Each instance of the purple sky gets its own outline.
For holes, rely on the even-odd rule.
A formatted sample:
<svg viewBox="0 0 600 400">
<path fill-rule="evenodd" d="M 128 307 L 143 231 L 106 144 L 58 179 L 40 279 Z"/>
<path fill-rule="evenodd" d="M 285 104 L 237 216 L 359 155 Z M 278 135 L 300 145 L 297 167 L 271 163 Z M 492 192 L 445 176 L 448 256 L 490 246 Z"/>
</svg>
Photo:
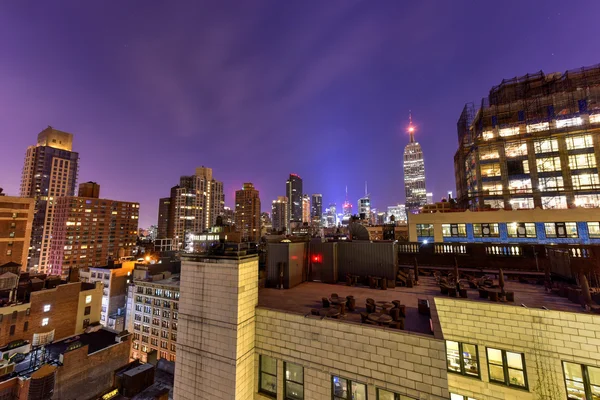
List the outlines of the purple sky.
<svg viewBox="0 0 600 400">
<path fill-rule="evenodd" d="M 283 195 L 289 172 L 302 176 L 306 193 L 322 192 L 324 204 L 343 201 L 346 184 L 354 208 L 367 180 L 374 207 L 381 208 L 404 201 L 401 156 L 408 139 L 405 129 L 410 108 L 418 130 L 415 136 L 424 149 L 428 189 L 437 199 L 454 188 L 453 156 L 457 146 L 456 122 L 466 101 L 478 101 L 503 79 L 536 71 L 555 72 L 600 62 L 597 19 L 600 14 L 600 1 L 584 1 L 571 8 L 565 1 L 343 1 L 259 1 L 183 2 L 120 1 L 102 2 L 40 2 L 24 1 L 4 2 L 0 7 L 0 185 L 8 194 L 17 194 L 25 149 L 35 142 L 37 133 L 48 125 L 73 133 L 75 150 L 81 154 L 79 182 L 94 180 L 101 184 L 101 197 L 141 202 L 140 227 L 156 223 L 158 197 L 165 197 L 182 174 L 192 174 L 197 165 L 211 166 L 217 179 L 224 181 L 227 205 L 233 206 L 234 191 L 249 180 L 260 190 L 264 211 L 277 195 Z"/>
</svg>

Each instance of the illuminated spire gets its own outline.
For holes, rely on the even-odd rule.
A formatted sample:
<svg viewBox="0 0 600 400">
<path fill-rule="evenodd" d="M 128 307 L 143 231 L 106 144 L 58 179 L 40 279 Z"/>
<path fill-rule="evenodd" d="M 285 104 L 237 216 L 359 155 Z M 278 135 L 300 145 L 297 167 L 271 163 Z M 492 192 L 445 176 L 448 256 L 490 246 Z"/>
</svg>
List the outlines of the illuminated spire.
<svg viewBox="0 0 600 400">
<path fill-rule="evenodd" d="M 414 137 L 414 133 L 415 129 L 413 125 L 412 124 L 412 117 L 411 110 L 409 110 L 409 125 L 408 130 L 410 137 L 410 143 L 414 143 L 415 142 Z"/>
</svg>

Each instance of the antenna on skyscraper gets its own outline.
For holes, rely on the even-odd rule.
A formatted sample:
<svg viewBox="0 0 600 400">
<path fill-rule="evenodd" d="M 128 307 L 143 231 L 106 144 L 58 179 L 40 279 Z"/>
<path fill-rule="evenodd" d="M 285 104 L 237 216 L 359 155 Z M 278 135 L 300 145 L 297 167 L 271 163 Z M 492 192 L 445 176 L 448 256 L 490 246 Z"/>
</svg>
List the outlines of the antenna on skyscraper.
<svg viewBox="0 0 600 400">
<path fill-rule="evenodd" d="M 409 112 L 409 125 L 408 130 L 410 137 L 410 142 L 413 143 L 414 143 L 414 127 L 412 123 L 412 114 L 410 109 Z"/>
<path fill-rule="evenodd" d="M 365 181 L 365 197 L 368 196 L 367 183 L 367 181 Z"/>
</svg>

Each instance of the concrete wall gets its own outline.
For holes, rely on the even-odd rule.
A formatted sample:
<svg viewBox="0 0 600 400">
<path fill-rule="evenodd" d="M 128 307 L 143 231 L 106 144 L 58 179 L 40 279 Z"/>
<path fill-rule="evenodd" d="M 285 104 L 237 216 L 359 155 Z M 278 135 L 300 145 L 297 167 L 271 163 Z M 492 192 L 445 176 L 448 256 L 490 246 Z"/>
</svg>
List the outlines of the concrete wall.
<svg viewBox="0 0 600 400">
<path fill-rule="evenodd" d="M 75 333 L 79 334 L 84 332 L 83 323 L 85 319 L 89 319 L 90 324 L 100 321 L 103 288 L 102 284 L 98 282 L 95 289 L 91 290 L 81 291 L 79 294 L 79 298 L 76 321 L 75 322 Z M 92 300 L 88 305 L 86 302 L 86 297 L 92 295 Z M 89 306 L 90 308 L 90 314 L 85 316 L 85 308 Z"/>
<path fill-rule="evenodd" d="M 368 385 L 368 399 L 376 399 L 376 387 L 425 400 L 440 400 L 449 398 L 446 378 L 447 374 L 444 342 L 433 337 L 400 331 L 394 331 L 336 320 L 307 318 L 301 315 L 256 308 L 256 352 L 254 369 L 255 399 L 264 398 L 258 393 L 259 353 L 278 359 L 278 399 L 284 399 L 283 379 L 284 375 L 283 365 L 285 361 L 304 366 L 304 387 L 306 399 L 331 399 L 331 378 L 335 375 Z"/>
<path fill-rule="evenodd" d="M 239 400 L 251 399 L 253 391 L 253 378 L 255 317 L 254 312 L 258 299 L 258 258 L 253 256 L 242 258 L 211 258 L 191 257 L 183 260 L 181 276 L 181 296 L 179 304 L 179 327 L 177 345 L 177 357 L 174 395 L 179 400 L 195 400 L 199 399 L 222 400 L 234 399 Z"/>
<path fill-rule="evenodd" d="M 437 297 L 435 303 L 444 339 L 479 345 L 478 350 L 481 379 L 465 377 L 448 372 L 448 384 L 450 392 L 481 399 L 526 400 L 538 399 L 537 393 L 541 392 L 542 388 L 553 388 L 560 394 L 558 398 L 566 398 L 565 386 L 561 361 L 567 361 L 600 367 L 600 315 L 593 315 L 517 307 L 513 305 L 505 305 Z M 515 389 L 499 384 L 489 382 L 486 353 L 486 346 L 509 351 L 524 353 L 529 387 L 529 391 Z M 546 378 L 539 379 L 538 370 L 547 371 Z"/>
</svg>

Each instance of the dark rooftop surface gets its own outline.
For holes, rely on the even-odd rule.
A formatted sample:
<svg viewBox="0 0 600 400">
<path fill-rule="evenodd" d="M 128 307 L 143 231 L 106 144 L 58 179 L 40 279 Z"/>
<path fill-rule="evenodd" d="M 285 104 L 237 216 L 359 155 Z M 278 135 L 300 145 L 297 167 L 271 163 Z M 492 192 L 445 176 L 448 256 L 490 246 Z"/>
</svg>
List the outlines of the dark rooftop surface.
<svg viewBox="0 0 600 400">
<path fill-rule="evenodd" d="M 154 400 L 157 396 L 169 391 L 169 399 L 173 398 L 174 375 L 160 368 L 156 368 L 155 373 L 154 384 L 150 386 L 143 391 L 131 398 L 131 400 Z"/>
<path fill-rule="evenodd" d="M 117 334 L 103 329 L 97 330 L 99 331 L 79 335 L 57 342 L 51 344 L 46 346 L 46 353 L 53 359 L 58 359 L 58 356 L 62 353 L 72 344 L 79 341 L 83 346 L 88 345 L 88 354 L 90 354 L 108 347 L 114 344 L 117 344 L 115 340 Z"/>
<path fill-rule="evenodd" d="M 421 276 L 419 280 L 419 285 L 412 288 L 398 287 L 385 290 L 373 289 L 363 286 L 350 287 L 342 283 L 336 284 L 327 284 L 316 282 L 305 282 L 291 289 L 282 290 L 269 288 L 260 289 L 259 294 L 258 306 L 266 308 L 305 315 L 310 313 L 313 308 L 322 309 L 321 297 L 330 298 L 332 293 L 336 293 L 341 297 L 352 295 L 356 300 L 356 312 L 347 311 L 343 320 L 349 322 L 360 323 L 360 312 L 366 312 L 365 304 L 368 297 L 378 301 L 385 301 L 400 300 L 401 304 L 406 305 L 405 330 L 418 333 L 431 334 L 429 317 L 418 313 L 417 303 L 419 299 L 427 299 L 432 305 L 434 297 L 447 297 L 442 295 L 439 287 L 436 283 L 434 278 Z M 505 286 L 505 291 L 511 291 L 515 293 L 515 303 L 498 302 L 494 304 L 504 304 L 521 307 L 521 303 L 530 308 L 540 308 L 545 307 L 551 310 L 574 312 L 583 312 L 581 306 L 555 294 L 546 293 L 543 286 L 507 280 Z M 478 290 L 468 288 L 468 299 L 455 298 L 459 301 L 474 301 L 492 303 L 489 299 L 479 299 Z"/>
</svg>

